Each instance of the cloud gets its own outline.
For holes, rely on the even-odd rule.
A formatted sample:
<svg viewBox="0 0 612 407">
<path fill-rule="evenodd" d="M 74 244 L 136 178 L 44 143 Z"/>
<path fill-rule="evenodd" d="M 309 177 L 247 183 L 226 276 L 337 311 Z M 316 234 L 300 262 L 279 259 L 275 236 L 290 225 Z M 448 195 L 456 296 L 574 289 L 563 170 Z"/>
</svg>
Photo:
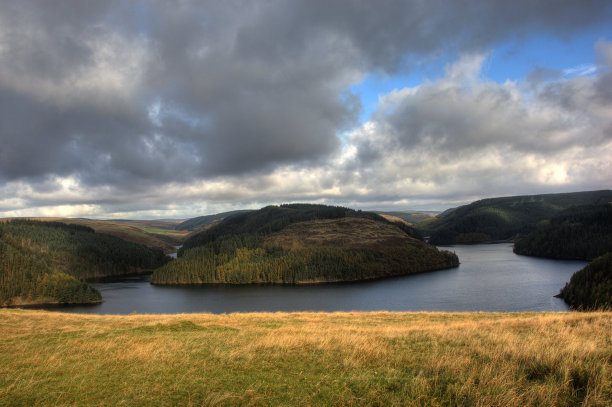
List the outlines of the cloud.
<svg viewBox="0 0 612 407">
<path fill-rule="evenodd" d="M 598 70 L 608 73 L 593 77 L 577 77 L 565 79 L 558 75 L 530 75 L 525 83 L 508 82 L 499 84 L 478 78 L 483 55 L 466 55 L 447 68 L 445 78 L 416 87 L 394 91 L 382 98 L 380 107 L 372 121 L 355 130 L 348 139 L 357 147 L 353 168 L 368 169 L 352 182 L 371 186 L 365 194 L 381 194 L 385 191 L 399 191 L 398 196 L 424 196 L 435 193 L 466 197 L 482 195 L 484 190 L 490 196 L 536 192 L 562 187 L 566 190 L 595 189 L 610 185 L 611 164 L 608 158 L 612 152 L 612 100 L 610 96 L 610 70 L 612 59 L 606 58 Z M 612 43 L 597 43 L 604 56 L 612 47 Z"/>
<path fill-rule="evenodd" d="M 0 201 L 0 212 L 11 213 L 28 208 L 47 208 L 77 205 L 96 214 L 151 208 L 197 208 L 193 202 L 245 203 L 300 199 L 401 201 L 407 187 L 424 196 L 446 188 L 450 172 L 461 169 L 457 156 L 470 160 L 488 150 L 491 157 L 507 152 L 519 157 L 567 154 L 572 149 L 587 149 L 588 143 L 608 143 L 609 73 L 599 70 L 592 76 L 545 82 L 533 77 L 533 100 L 529 100 L 517 84 L 496 85 L 481 79 L 479 69 L 491 45 L 538 31 L 564 36 L 612 18 L 612 7 L 605 1 L 426 2 L 290 1 L 109 1 L 26 1 L 0 3 L 0 191 L 11 197 Z M 371 123 L 358 127 L 360 101 L 349 89 L 373 71 L 408 72 L 426 61 L 436 61 L 449 52 L 465 56 L 449 66 L 445 79 L 416 88 L 400 90 L 383 98 L 383 105 Z M 610 52 L 607 42 L 599 45 L 602 56 Z M 70 189 L 57 180 L 70 180 Z"/>
<path fill-rule="evenodd" d="M 590 64 L 582 64 L 577 66 L 569 68 L 563 69 L 563 74 L 566 76 L 584 76 L 591 75 L 597 72 L 597 66 Z"/>
</svg>

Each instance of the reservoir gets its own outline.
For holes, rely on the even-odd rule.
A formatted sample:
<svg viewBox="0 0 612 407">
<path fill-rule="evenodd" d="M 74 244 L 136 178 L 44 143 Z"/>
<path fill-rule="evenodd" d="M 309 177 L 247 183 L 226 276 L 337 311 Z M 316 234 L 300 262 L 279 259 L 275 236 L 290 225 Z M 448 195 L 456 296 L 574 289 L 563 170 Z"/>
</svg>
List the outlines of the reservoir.
<svg viewBox="0 0 612 407">
<path fill-rule="evenodd" d="M 554 297 L 576 271 L 585 266 L 587 262 L 550 260 L 517 255 L 512 252 L 512 243 L 446 247 L 442 249 L 456 251 L 461 263 L 459 268 L 363 282 L 310 285 L 244 285 L 154 286 L 149 283 L 149 276 L 126 277 L 108 282 L 91 283 L 103 296 L 103 304 L 83 306 L 57 306 L 48 309 L 56 311 L 101 314 L 146 314 L 207 312 L 211 313 L 297 311 L 449 311 L 489 311 L 493 312 L 514 311 L 565 311 L 569 309 L 563 300 Z"/>
</svg>

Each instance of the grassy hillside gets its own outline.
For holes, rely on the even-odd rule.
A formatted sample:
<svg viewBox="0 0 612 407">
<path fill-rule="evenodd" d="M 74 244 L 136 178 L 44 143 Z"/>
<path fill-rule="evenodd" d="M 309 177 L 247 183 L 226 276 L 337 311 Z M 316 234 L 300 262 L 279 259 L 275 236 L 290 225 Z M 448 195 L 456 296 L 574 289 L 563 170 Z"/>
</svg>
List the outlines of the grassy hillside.
<svg viewBox="0 0 612 407">
<path fill-rule="evenodd" d="M 239 237 L 257 237 L 276 232 L 293 223 L 321 219 L 338 219 L 348 217 L 357 217 L 373 219 L 380 221 L 386 221 L 381 217 L 373 213 L 357 211 L 347 208 L 322 205 L 300 204 L 289 204 L 277 206 L 269 206 L 256 211 L 250 211 L 236 214 L 225 218 L 222 222 L 207 230 L 189 237 L 183 244 L 183 250 L 198 247 L 216 241 L 218 242 L 226 237 L 234 238 Z"/>
<path fill-rule="evenodd" d="M 209 225 L 216 221 L 219 221 L 236 214 L 252 212 L 249 210 L 238 210 L 226 212 L 210 215 L 195 217 L 182 222 L 175 226 L 176 230 L 185 231 L 193 231 L 198 229 Z"/>
<path fill-rule="evenodd" d="M 569 282 L 561 291 L 559 296 L 565 300 L 573 309 L 585 310 L 600 309 L 612 309 L 612 251 L 595 259 L 587 266 L 573 274 Z"/>
<path fill-rule="evenodd" d="M 145 246 L 125 241 L 112 236 L 95 233 L 90 227 L 52 222 L 43 222 L 27 220 L 14 220 L 0 224 L 0 305 L 49 302 L 79 303 L 100 301 L 100 294 L 80 281 L 82 279 L 134 273 L 151 270 L 164 264 L 166 258 L 160 250 L 151 249 Z"/>
<path fill-rule="evenodd" d="M 608 252 L 612 252 L 612 204 L 600 205 L 578 206 L 563 210 L 549 220 L 540 221 L 537 225 L 536 230 L 525 236 L 521 236 L 515 240 L 514 251 L 519 254 L 559 259 L 578 259 L 591 260 Z"/>
<path fill-rule="evenodd" d="M 289 249 L 299 247 L 342 247 L 348 249 L 368 248 L 373 249 L 381 249 L 417 242 L 403 230 L 387 223 L 364 218 L 348 217 L 347 218 L 314 220 L 290 224 L 281 230 L 268 235 L 264 239 L 264 245 Z"/>
<path fill-rule="evenodd" d="M 612 402 L 612 347 L 609 334 L 612 330 L 612 313 L 535 313 L 516 314 L 456 313 L 317 313 L 233 314 L 225 315 L 193 314 L 166 316 L 94 316 L 18 310 L 0 310 L 0 406 L 114 405 L 262 405 L 424 405 L 535 406 L 609 406 Z"/>
<path fill-rule="evenodd" d="M 429 211 L 376 211 L 376 213 L 384 217 L 389 216 L 401 219 L 410 224 L 414 224 L 427 219 L 433 218 L 439 214 L 439 212 Z"/>
<path fill-rule="evenodd" d="M 155 284 L 220 283 L 244 284 L 251 283 L 306 283 L 350 281 L 408 274 L 458 266 L 458 258 L 452 253 L 441 251 L 416 238 L 413 230 L 404 224 L 394 224 L 373 213 L 354 211 L 346 208 L 299 204 L 276 207 L 267 207 L 255 212 L 238 214 L 227 218 L 219 224 L 186 240 L 179 258 L 156 270 L 150 279 Z"/>
<path fill-rule="evenodd" d="M 166 253 L 171 253 L 176 252 L 176 246 L 181 245 L 183 241 L 188 235 L 190 231 L 183 231 L 175 230 L 175 227 L 183 221 L 179 220 L 96 220 L 76 218 L 28 218 L 26 219 L 81 225 L 92 228 L 96 232 L 111 235 L 127 241 L 144 245 L 153 248 L 157 248 L 162 250 Z M 6 221 L 11 219 L 3 218 L 0 222 Z"/>
<path fill-rule="evenodd" d="M 548 219 L 557 213 L 572 206 L 589 205 L 601 205 L 612 202 L 612 190 L 599 191 L 506 197 L 480 200 L 445 212 L 435 218 L 419 222 L 414 227 L 425 236 L 430 236 L 429 242 L 436 245 L 451 244 L 465 244 L 499 240 L 506 240 L 514 238 L 518 234 L 526 234 L 534 230 L 537 223 L 543 220 Z"/>
</svg>

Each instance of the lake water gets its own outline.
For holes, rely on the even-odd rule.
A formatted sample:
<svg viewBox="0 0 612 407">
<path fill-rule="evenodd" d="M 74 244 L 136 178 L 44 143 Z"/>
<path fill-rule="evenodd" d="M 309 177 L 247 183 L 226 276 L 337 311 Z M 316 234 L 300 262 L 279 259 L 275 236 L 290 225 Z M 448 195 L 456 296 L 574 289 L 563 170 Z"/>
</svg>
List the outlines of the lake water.
<svg viewBox="0 0 612 407">
<path fill-rule="evenodd" d="M 376 310 L 407 311 L 564 311 L 569 309 L 563 300 L 554 297 L 570 278 L 573 273 L 588 264 L 581 261 L 561 261 L 519 256 L 512 252 L 512 244 L 500 244 L 460 246 L 445 248 L 456 252 L 461 262 L 460 268 L 364 282 L 290 286 L 280 285 L 251 285 L 241 286 L 219 285 L 183 286 L 156 286 L 149 284 L 149 276 L 128 277 L 108 282 L 90 284 L 101 291 L 104 300 L 103 304 L 84 306 L 59 306 L 51 309 L 59 311 L 102 314 L 116 314 L 143 313 L 147 314 L 208 312 L 215 313 L 277 311 L 372 311 Z"/>
</svg>

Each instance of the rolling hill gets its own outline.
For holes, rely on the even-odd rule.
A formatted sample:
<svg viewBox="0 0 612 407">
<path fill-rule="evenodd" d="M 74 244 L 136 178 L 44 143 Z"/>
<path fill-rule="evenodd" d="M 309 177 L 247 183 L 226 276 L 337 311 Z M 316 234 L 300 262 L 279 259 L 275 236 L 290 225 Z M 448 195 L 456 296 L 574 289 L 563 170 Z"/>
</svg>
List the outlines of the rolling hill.
<svg viewBox="0 0 612 407">
<path fill-rule="evenodd" d="M 384 217 L 388 217 L 387 216 L 401 219 L 411 225 L 427 219 L 433 218 L 439 214 L 439 212 L 431 211 L 376 211 L 374 212 Z"/>
<path fill-rule="evenodd" d="M 190 232 L 186 230 L 176 230 L 175 227 L 183 221 L 181 220 L 96 220 L 80 218 L 38 217 L 24 218 L 24 219 L 80 225 L 88 227 L 92 229 L 97 233 L 105 234 L 117 237 L 126 241 L 141 244 L 153 248 L 160 249 L 166 253 L 171 253 L 176 252 L 176 246 L 181 245 L 183 240 L 188 236 Z M 5 222 L 11 219 L 3 218 L 0 222 Z"/>
<path fill-rule="evenodd" d="M 101 301 L 101 295 L 82 281 L 87 278 L 111 276 L 143 272 L 163 265 L 167 260 L 162 251 L 149 248 L 143 245 L 125 241 L 113 236 L 96 233 L 91 228 L 80 225 L 17 219 L 8 222 L 0 223 L 0 306 L 41 303 L 83 303 Z"/>
<path fill-rule="evenodd" d="M 612 204 L 600 205 L 574 206 L 560 212 L 548 220 L 541 221 L 537 224 L 536 229 L 527 235 L 518 237 L 515 241 L 514 248 L 515 253 L 525 255 L 558 259 L 572 259 L 591 260 L 608 252 L 612 252 Z"/>
<path fill-rule="evenodd" d="M 193 231 L 213 224 L 217 221 L 220 221 L 230 216 L 242 213 L 247 213 L 252 211 L 248 210 L 235 210 L 237 211 L 232 211 L 209 215 L 192 218 L 184 221 L 175 226 L 175 229 L 179 231 Z"/>
<path fill-rule="evenodd" d="M 458 266 L 458 259 L 453 253 L 441 251 L 419 239 L 411 228 L 402 223 L 392 223 L 373 213 L 322 205 L 293 204 L 277 206 L 270 206 L 257 211 L 240 213 L 226 218 L 218 224 L 187 239 L 179 253 L 179 258 L 156 270 L 150 281 L 155 284 L 223 283 L 237 284 L 260 283 L 310 283 L 360 280 L 421 272 Z"/>
<path fill-rule="evenodd" d="M 550 218 L 561 211 L 573 206 L 590 205 L 601 205 L 612 202 L 612 191 L 608 190 L 557 194 L 531 195 L 484 199 L 444 212 L 434 218 L 422 221 L 413 226 L 424 236 L 429 236 L 429 242 L 438 245 L 479 243 L 490 241 L 514 239 L 518 234 L 526 234 L 534 230 L 537 223 Z"/>
</svg>

